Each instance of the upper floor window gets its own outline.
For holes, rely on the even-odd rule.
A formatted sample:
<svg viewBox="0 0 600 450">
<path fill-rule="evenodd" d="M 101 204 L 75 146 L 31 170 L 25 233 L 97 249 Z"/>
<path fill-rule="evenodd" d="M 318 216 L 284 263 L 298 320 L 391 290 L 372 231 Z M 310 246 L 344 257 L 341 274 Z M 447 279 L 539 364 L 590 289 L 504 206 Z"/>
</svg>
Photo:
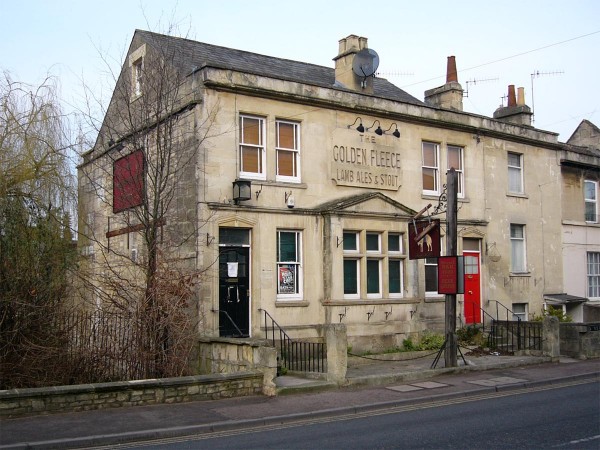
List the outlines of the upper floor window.
<svg viewBox="0 0 600 450">
<path fill-rule="evenodd" d="M 509 193 L 520 194 L 524 194 L 523 183 L 523 155 L 509 152 L 508 155 L 508 189 Z"/>
<path fill-rule="evenodd" d="M 597 197 L 598 183 L 595 181 L 585 180 L 584 183 L 585 210 L 585 222 L 598 223 L 597 204 Z"/>
<path fill-rule="evenodd" d="M 439 145 L 434 143 L 426 142 L 422 142 L 422 175 L 423 193 L 437 195 L 439 194 Z"/>
<path fill-rule="evenodd" d="M 133 62 L 132 67 L 132 81 L 133 95 L 138 96 L 142 94 L 143 69 L 143 58 L 140 58 Z"/>
<path fill-rule="evenodd" d="M 301 250 L 302 244 L 301 239 L 302 235 L 300 231 L 293 231 L 283 230 L 277 232 L 277 274 L 278 278 L 277 299 L 302 299 L 302 267 Z"/>
<path fill-rule="evenodd" d="M 458 183 L 457 190 L 459 197 L 464 197 L 464 180 L 463 157 L 463 148 L 456 146 L 448 145 L 447 150 L 447 163 L 448 169 L 454 168 L 457 174 Z"/>
<path fill-rule="evenodd" d="M 240 171 L 240 177 L 265 180 L 266 179 L 265 130 L 265 119 L 258 117 L 240 115 L 239 121 Z"/>
<path fill-rule="evenodd" d="M 116 213 L 131 208 L 142 205 L 144 198 L 145 176 L 145 158 L 142 150 L 138 150 L 130 154 L 115 161 L 113 165 L 113 212 Z"/>
<path fill-rule="evenodd" d="M 278 120 L 276 123 L 276 180 L 283 181 L 300 182 L 300 137 L 299 135 L 300 125 L 297 123 Z"/>
<path fill-rule="evenodd" d="M 600 252 L 587 252 L 587 279 L 588 297 L 597 299 L 600 298 Z"/>
<path fill-rule="evenodd" d="M 526 272 L 526 257 L 525 234 L 525 225 L 510 224 L 511 255 L 511 272 L 516 273 L 521 273 Z"/>
</svg>

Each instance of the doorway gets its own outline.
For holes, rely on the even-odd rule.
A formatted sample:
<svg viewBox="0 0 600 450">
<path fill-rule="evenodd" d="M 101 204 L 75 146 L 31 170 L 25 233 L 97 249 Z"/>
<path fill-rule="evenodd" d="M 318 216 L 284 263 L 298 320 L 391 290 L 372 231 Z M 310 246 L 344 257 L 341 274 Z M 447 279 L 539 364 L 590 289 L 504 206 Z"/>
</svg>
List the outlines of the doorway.
<svg viewBox="0 0 600 450">
<path fill-rule="evenodd" d="M 480 278 L 480 253 L 471 251 L 463 251 L 465 275 L 464 286 L 464 315 L 466 324 L 474 324 L 481 323 L 481 301 Z"/>
<path fill-rule="evenodd" d="M 219 255 L 219 337 L 249 337 L 250 313 L 250 263 L 249 230 L 243 229 L 232 229 L 220 228 Z"/>
</svg>

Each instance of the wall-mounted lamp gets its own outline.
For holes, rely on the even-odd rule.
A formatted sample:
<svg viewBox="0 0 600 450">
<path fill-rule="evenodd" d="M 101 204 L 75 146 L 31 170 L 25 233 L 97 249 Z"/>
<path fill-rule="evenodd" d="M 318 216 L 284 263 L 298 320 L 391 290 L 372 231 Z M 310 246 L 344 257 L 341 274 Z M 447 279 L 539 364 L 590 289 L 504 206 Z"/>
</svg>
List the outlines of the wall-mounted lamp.
<svg viewBox="0 0 600 450">
<path fill-rule="evenodd" d="M 372 129 L 375 125 L 376 122 L 378 125 L 377 129 L 374 131 L 377 135 L 381 136 L 384 132 L 381 128 L 379 120 L 375 120 L 373 124 L 365 130 L 368 130 Z"/>
<path fill-rule="evenodd" d="M 239 204 L 240 201 L 246 201 L 251 199 L 251 181 L 243 180 L 237 180 L 232 183 L 233 185 L 233 199 L 236 204 Z"/>
<path fill-rule="evenodd" d="M 391 134 L 397 138 L 401 137 L 400 136 L 400 132 L 399 131 L 396 123 L 392 123 L 388 129 L 383 132 L 386 133 L 392 129 L 392 127 L 395 127 L 395 131 Z"/>
<path fill-rule="evenodd" d="M 363 133 L 365 130 L 364 126 L 363 126 L 361 117 L 357 117 L 354 122 L 353 124 L 347 126 L 348 129 L 352 127 L 358 122 L 359 122 L 359 124 L 357 128 L 355 129 L 361 133 Z"/>
</svg>

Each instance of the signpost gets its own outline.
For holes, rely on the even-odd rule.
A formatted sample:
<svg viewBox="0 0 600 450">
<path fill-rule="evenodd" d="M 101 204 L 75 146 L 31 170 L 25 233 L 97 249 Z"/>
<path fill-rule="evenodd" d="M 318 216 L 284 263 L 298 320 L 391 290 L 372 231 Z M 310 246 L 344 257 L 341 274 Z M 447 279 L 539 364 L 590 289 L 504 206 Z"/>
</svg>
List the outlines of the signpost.
<svg viewBox="0 0 600 450">
<path fill-rule="evenodd" d="M 458 177 L 455 169 L 451 168 L 447 173 L 447 207 L 446 211 L 447 229 L 446 255 L 450 257 L 456 257 L 457 253 L 457 185 Z M 445 359 L 445 367 L 457 367 L 457 347 L 456 324 L 456 293 L 452 294 L 446 294 L 445 299 L 445 326 L 446 342 L 444 355 Z"/>
</svg>

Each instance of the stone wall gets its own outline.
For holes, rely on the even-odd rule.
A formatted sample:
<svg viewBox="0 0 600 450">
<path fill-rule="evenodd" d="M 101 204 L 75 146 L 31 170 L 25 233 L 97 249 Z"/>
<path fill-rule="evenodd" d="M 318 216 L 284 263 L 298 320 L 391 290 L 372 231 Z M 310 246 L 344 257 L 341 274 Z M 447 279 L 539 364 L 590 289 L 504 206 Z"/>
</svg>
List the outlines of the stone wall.
<svg viewBox="0 0 600 450">
<path fill-rule="evenodd" d="M 167 403 L 177 403 L 202 400 L 213 400 L 238 396 L 261 395 L 263 390 L 263 375 L 261 371 L 229 373 L 158 379 L 80 385 L 8 390 L 0 391 L 0 419 L 28 415 L 93 410 L 126 406 L 137 406 Z"/>
<path fill-rule="evenodd" d="M 562 355 L 571 356 L 571 357 L 584 359 L 589 358 L 600 358 L 600 323 L 560 323 L 560 350 Z"/>
<path fill-rule="evenodd" d="M 204 337 L 200 337 L 198 341 L 198 365 L 197 372 L 201 374 L 226 374 L 244 371 L 258 371 L 263 374 L 263 385 L 262 394 L 271 396 L 276 394 L 276 387 L 274 382 L 277 372 L 277 358 L 276 349 L 263 340 Z"/>
</svg>

